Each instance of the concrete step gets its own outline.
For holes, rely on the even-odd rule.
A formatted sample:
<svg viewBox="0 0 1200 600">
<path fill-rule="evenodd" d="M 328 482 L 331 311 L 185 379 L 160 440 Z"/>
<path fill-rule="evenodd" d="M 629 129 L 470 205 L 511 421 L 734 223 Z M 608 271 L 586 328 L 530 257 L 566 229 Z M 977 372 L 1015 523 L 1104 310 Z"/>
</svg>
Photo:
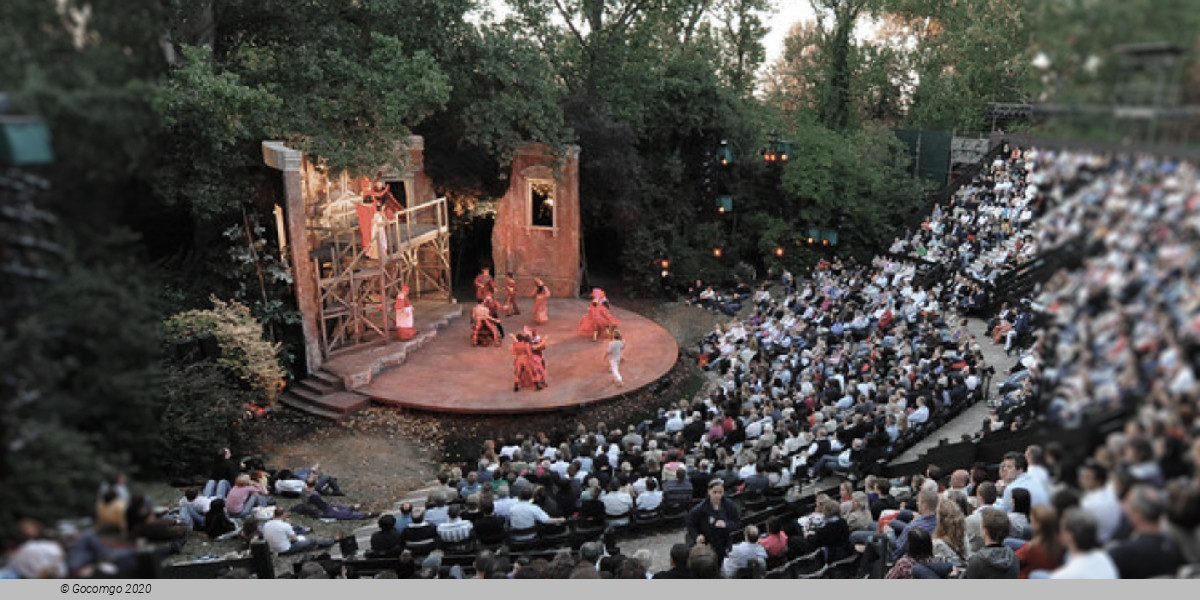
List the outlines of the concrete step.
<svg viewBox="0 0 1200 600">
<path fill-rule="evenodd" d="M 279 396 L 278 400 L 281 404 L 302 412 L 315 416 L 335 421 L 339 421 L 346 416 L 342 413 L 322 408 L 307 401 L 299 399 L 289 391 Z"/>
</svg>

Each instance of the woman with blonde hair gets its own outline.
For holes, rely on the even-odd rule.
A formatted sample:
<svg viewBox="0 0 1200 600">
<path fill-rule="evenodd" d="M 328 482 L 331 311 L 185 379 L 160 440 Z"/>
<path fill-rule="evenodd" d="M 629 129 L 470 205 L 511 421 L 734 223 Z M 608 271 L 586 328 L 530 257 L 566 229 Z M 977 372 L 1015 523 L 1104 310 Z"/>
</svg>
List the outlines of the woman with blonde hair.
<svg viewBox="0 0 1200 600">
<path fill-rule="evenodd" d="M 869 499 L 867 493 L 863 491 L 854 491 L 851 495 L 850 510 L 844 515 L 851 532 L 860 531 L 874 531 L 874 523 L 869 506 Z"/>
<path fill-rule="evenodd" d="M 933 536 L 934 559 L 938 561 L 950 563 L 957 567 L 965 567 L 970 556 L 966 533 L 966 525 L 965 516 L 956 502 L 944 499 L 938 503 L 936 512 L 937 524 Z"/>
</svg>

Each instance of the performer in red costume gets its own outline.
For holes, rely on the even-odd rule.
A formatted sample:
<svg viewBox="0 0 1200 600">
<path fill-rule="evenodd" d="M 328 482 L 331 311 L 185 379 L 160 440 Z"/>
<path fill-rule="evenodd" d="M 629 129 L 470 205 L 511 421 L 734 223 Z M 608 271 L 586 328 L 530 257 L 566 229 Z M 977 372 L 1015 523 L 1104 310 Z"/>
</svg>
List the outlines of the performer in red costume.
<svg viewBox="0 0 1200 600">
<path fill-rule="evenodd" d="M 581 320 L 579 326 L 580 334 L 591 335 L 594 341 L 598 340 L 600 334 L 611 335 L 611 331 L 620 325 L 620 321 L 614 317 L 608 309 L 607 302 L 602 290 L 593 289 L 593 298 L 589 304 L 588 312 Z"/>
<path fill-rule="evenodd" d="M 539 360 L 534 355 L 530 339 L 526 334 L 522 333 L 513 335 L 514 340 L 511 351 L 514 357 L 514 392 L 518 391 L 523 387 L 533 387 L 537 390 L 542 390 L 545 386 L 546 373 Z"/>
<path fill-rule="evenodd" d="M 506 274 L 505 283 L 505 290 L 506 294 L 503 307 L 505 311 L 506 316 L 520 315 L 521 314 L 517 301 L 516 291 L 517 283 L 511 271 Z"/>
<path fill-rule="evenodd" d="M 533 305 L 533 320 L 536 325 L 543 325 L 548 323 L 548 301 L 551 295 L 549 289 L 541 279 L 535 279 L 536 286 Z"/>
<path fill-rule="evenodd" d="M 397 333 L 397 338 L 402 341 L 407 341 L 415 338 L 414 318 L 413 320 L 414 312 L 413 306 L 408 297 L 410 289 L 408 285 L 403 285 L 395 300 L 395 325 Z"/>
<path fill-rule="evenodd" d="M 502 345 L 503 338 L 500 332 L 498 319 L 494 318 L 491 311 L 485 303 L 481 302 L 472 310 L 472 329 L 471 340 L 473 345 L 489 345 L 493 343 L 497 346 Z"/>
<path fill-rule="evenodd" d="M 474 280 L 475 290 L 476 297 L 478 301 L 482 301 L 486 298 L 494 295 L 496 289 L 495 282 L 490 273 L 490 268 L 484 267 Z"/>
</svg>

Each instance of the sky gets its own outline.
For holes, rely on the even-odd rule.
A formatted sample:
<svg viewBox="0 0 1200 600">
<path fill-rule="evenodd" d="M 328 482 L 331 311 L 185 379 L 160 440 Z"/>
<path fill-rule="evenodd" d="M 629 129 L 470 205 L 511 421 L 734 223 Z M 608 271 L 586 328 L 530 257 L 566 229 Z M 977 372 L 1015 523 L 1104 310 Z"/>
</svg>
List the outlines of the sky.
<svg viewBox="0 0 1200 600">
<path fill-rule="evenodd" d="M 784 39 L 787 33 L 795 23 L 814 19 L 814 14 L 811 4 L 806 0 L 775 0 L 776 13 L 768 22 L 770 30 L 763 40 L 766 53 L 766 59 L 765 64 L 771 64 L 782 54 Z"/>
</svg>

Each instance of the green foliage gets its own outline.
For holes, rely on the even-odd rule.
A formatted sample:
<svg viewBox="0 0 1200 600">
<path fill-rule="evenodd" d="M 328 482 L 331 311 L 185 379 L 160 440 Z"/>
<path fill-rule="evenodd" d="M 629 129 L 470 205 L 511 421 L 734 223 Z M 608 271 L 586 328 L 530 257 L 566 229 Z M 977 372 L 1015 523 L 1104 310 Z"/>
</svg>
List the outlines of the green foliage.
<svg viewBox="0 0 1200 600">
<path fill-rule="evenodd" d="M 903 218 L 921 205 L 924 184 L 906 174 L 907 152 L 902 143 L 885 128 L 868 128 L 846 134 L 835 132 L 819 126 L 812 126 L 797 132 L 796 158 L 788 164 L 783 176 L 783 189 L 792 204 L 801 208 L 803 224 L 822 227 L 836 225 L 839 217 L 844 218 L 838 250 L 861 256 L 868 256 L 888 242 Z"/>
<path fill-rule="evenodd" d="M 264 341 L 262 325 L 251 315 L 249 308 L 236 301 L 225 302 L 214 296 L 210 299 L 214 308 L 205 310 L 191 310 L 173 315 L 165 321 L 166 340 L 176 343 L 188 341 L 206 333 L 214 336 L 220 348 L 220 355 L 215 361 L 231 379 L 243 382 L 254 394 L 256 402 L 265 406 L 272 404 L 283 384 L 285 372 L 277 360 L 280 344 Z"/>
<path fill-rule="evenodd" d="M 93 514 L 97 488 L 106 473 L 117 471 L 126 466 L 107 463 L 105 454 L 99 450 L 106 445 L 100 434 L 82 434 L 76 428 L 62 424 L 51 416 L 26 421 L 23 428 L 24 442 L 18 447 L 9 449 L 15 456 L 10 460 L 11 468 L 0 488 L 0 532 L 12 532 L 17 519 L 31 516 L 51 525 L 55 520 Z"/>
<path fill-rule="evenodd" d="M 243 447 L 248 441 L 241 438 L 241 415 L 248 404 L 259 401 L 259 394 L 230 378 L 226 367 L 213 361 L 203 361 L 188 364 L 172 363 L 163 386 L 162 418 L 158 433 L 161 445 L 155 461 L 159 472 L 173 476 L 188 475 L 202 472 L 208 465 L 214 449 L 224 447 Z"/>
</svg>

